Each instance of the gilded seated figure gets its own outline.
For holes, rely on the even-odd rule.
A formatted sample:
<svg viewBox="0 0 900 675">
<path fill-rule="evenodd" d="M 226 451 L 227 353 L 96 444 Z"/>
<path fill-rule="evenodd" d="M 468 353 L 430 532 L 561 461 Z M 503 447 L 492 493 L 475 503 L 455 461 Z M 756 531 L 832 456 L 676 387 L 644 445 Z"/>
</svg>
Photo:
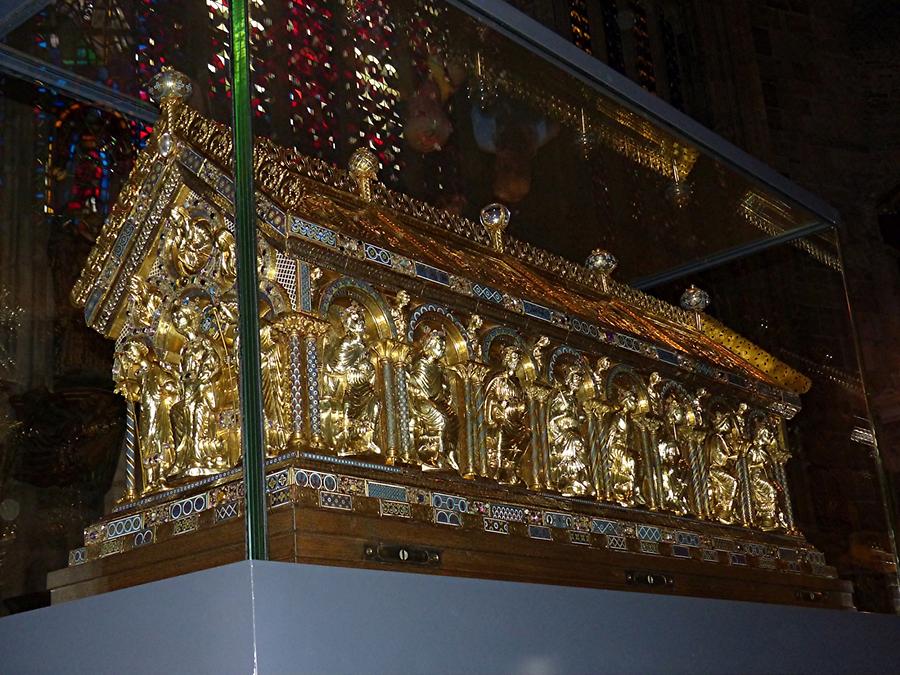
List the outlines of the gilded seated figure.
<svg viewBox="0 0 900 675">
<path fill-rule="evenodd" d="M 635 460 L 632 453 L 635 441 L 632 417 L 637 407 L 637 398 L 633 391 L 626 389 L 619 389 L 617 405 L 604 418 L 602 433 L 602 451 L 608 459 L 610 469 L 609 482 L 609 489 L 612 499 L 623 506 L 633 505 L 635 496 Z"/>
<path fill-rule="evenodd" d="M 446 353 L 446 334 L 440 330 L 433 330 L 426 335 L 411 365 L 408 376 L 408 390 L 410 399 L 412 432 L 418 459 L 426 468 L 443 469 L 448 467 L 458 471 L 455 443 L 457 420 L 452 408 L 452 398 L 451 389 L 441 362 Z"/>
<path fill-rule="evenodd" d="M 577 394 L 584 382 L 583 374 L 577 366 L 572 366 L 565 372 L 563 384 L 557 387 L 549 402 L 548 415 L 548 434 L 550 449 L 551 479 L 554 486 L 564 495 L 576 496 L 593 495 L 594 491 L 587 466 L 588 461 L 584 430 L 586 419 L 584 412 L 577 398 Z"/>
<path fill-rule="evenodd" d="M 736 470 L 737 450 L 734 446 L 736 431 L 732 420 L 729 415 L 722 411 L 717 411 L 713 416 L 712 429 L 706 440 L 706 450 L 708 461 L 710 511 L 712 517 L 724 523 L 732 523 L 734 519 L 734 504 L 738 486 L 738 482 L 734 475 Z"/>
<path fill-rule="evenodd" d="M 773 475 L 773 459 L 778 453 L 778 443 L 769 426 L 763 422 L 758 425 L 748 451 L 748 471 L 754 524 L 765 530 L 771 530 L 787 527 L 778 508 L 777 480 Z"/>
<path fill-rule="evenodd" d="M 669 396 L 663 405 L 664 421 L 662 435 L 658 448 L 661 473 L 661 499 L 663 508 L 683 515 L 689 511 L 690 467 L 687 457 L 688 452 L 687 441 L 687 423 L 685 410 L 681 404 L 674 396 Z"/>
<path fill-rule="evenodd" d="M 506 346 L 503 351 L 501 360 L 502 370 L 491 378 L 486 385 L 484 403 L 487 440 L 488 461 L 492 477 L 505 484 L 516 484 L 522 481 L 518 474 L 519 464 L 529 444 L 530 434 L 524 391 L 516 373 L 522 359 L 522 353 L 516 346 Z"/>
<path fill-rule="evenodd" d="M 363 308 L 355 301 L 340 313 L 343 334 L 326 348 L 323 378 L 322 407 L 323 435 L 327 444 L 341 455 L 381 454 L 381 448 L 374 442 L 381 407 L 376 393 L 376 371 L 374 363 L 374 351 L 366 342 L 366 326 Z"/>
<path fill-rule="evenodd" d="M 140 418 L 138 426 L 139 449 L 142 475 L 142 495 L 169 488 L 164 479 L 175 463 L 175 448 L 171 409 L 178 400 L 180 392 L 178 377 L 173 368 L 166 362 L 157 358 L 150 347 L 140 339 L 130 339 L 118 355 L 114 375 L 117 382 L 117 389 L 127 397 L 140 403 Z"/>
</svg>

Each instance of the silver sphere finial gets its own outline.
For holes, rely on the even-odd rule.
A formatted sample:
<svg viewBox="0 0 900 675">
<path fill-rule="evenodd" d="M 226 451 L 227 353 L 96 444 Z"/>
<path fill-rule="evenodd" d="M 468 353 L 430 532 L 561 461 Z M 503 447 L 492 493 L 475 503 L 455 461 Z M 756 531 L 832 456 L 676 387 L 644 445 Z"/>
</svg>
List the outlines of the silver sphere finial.
<svg viewBox="0 0 900 675">
<path fill-rule="evenodd" d="M 618 260 L 611 252 L 598 248 L 593 250 L 586 260 L 585 265 L 588 269 L 603 275 L 611 275 L 618 265 Z"/>
<path fill-rule="evenodd" d="M 377 174 L 380 167 L 380 163 L 377 157 L 372 151 L 365 147 L 359 147 L 352 154 L 348 163 L 348 168 L 351 178 L 355 182 L 360 195 L 364 201 L 371 201 L 372 197 L 372 193 L 371 182 L 377 179 Z"/>
<path fill-rule="evenodd" d="M 695 318 L 695 325 L 698 331 L 702 329 L 702 312 L 710 305 L 710 297 L 708 293 L 692 284 L 692 285 L 685 290 L 680 299 L 681 307 L 686 310 L 694 312 Z"/>
<path fill-rule="evenodd" d="M 494 249 L 500 252 L 504 251 L 503 240 L 503 234 L 508 226 L 510 219 L 510 212 L 508 208 L 499 203 L 493 203 L 484 207 L 480 213 L 480 220 L 482 224 L 487 230 L 491 240 L 491 244 Z"/>
<path fill-rule="evenodd" d="M 680 301 L 682 308 L 689 311 L 702 312 L 710 305 L 710 297 L 707 292 L 691 284 L 691 286 L 685 290 L 681 297 Z"/>
<path fill-rule="evenodd" d="M 148 91 L 152 99 L 159 104 L 169 101 L 186 102 L 192 94 L 192 85 L 188 77 L 182 73 L 165 66 L 164 68 L 151 79 L 148 86 Z"/>
</svg>

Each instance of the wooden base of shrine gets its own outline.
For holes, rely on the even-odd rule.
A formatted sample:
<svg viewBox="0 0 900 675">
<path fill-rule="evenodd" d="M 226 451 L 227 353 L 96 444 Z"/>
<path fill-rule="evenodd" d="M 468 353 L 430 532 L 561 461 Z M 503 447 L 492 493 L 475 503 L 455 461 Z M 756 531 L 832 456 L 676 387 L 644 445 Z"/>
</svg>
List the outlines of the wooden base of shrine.
<svg viewBox="0 0 900 675">
<path fill-rule="evenodd" d="M 802 539 L 644 511 L 621 508 L 422 473 L 330 464 L 300 456 L 268 467 L 270 559 L 278 561 L 332 565 L 774 603 L 812 607 L 853 609 L 851 584 L 835 578 L 834 573 Z M 86 531 L 87 546 L 72 552 L 69 567 L 47 575 L 54 604 L 237 561 L 245 557 L 240 475 L 234 474 L 217 483 L 127 508 Z"/>
</svg>

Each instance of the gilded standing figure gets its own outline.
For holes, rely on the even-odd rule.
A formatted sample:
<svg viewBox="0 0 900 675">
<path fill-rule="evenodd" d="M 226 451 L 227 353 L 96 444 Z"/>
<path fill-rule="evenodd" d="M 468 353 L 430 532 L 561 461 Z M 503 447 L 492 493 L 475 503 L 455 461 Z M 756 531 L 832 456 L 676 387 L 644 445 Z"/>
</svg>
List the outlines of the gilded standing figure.
<svg viewBox="0 0 900 675">
<path fill-rule="evenodd" d="M 354 301 L 340 314 L 343 333 L 338 340 L 326 348 L 322 400 L 323 435 L 327 443 L 342 455 L 381 454 L 381 448 L 374 442 L 381 407 L 376 393 L 376 370 L 373 361 L 375 356 L 372 348 L 366 341 L 366 327 L 363 308 Z"/>
<path fill-rule="evenodd" d="M 180 396 L 178 376 L 169 364 L 157 358 L 148 345 L 138 339 L 130 339 L 117 357 L 117 388 L 125 397 L 140 402 L 140 416 L 138 431 L 142 476 L 142 496 L 168 487 L 165 478 L 175 462 L 175 449 L 173 429 L 171 418 L 171 409 Z"/>
<path fill-rule="evenodd" d="M 200 330 L 200 314 L 190 302 L 183 302 L 175 307 L 172 317 L 175 328 L 184 338 L 179 367 L 179 377 L 182 393 L 179 405 L 180 419 L 180 437 L 177 444 L 174 474 L 191 477 L 209 475 L 225 468 L 227 460 L 220 452 L 216 441 L 219 383 L 223 370 L 220 354 L 212 338 Z"/>
<path fill-rule="evenodd" d="M 446 334 L 440 330 L 434 330 L 428 333 L 411 365 L 408 377 L 408 390 L 411 404 L 413 435 L 418 458 L 426 468 L 442 469 L 447 467 L 458 469 L 455 442 L 457 420 L 452 408 L 452 397 L 450 385 L 447 379 L 442 361 L 446 354 Z"/>
<path fill-rule="evenodd" d="M 594 489 L 590 479 L 584 430 L 586 423 L 586 416 L 576 396 L 584 383 L 583 373 L 576 366 L 572 366 L 565 372 L 563 385 L 557 387 L 549 402 L 548 434 L 550 446 L 551 479 L 553 484 L 562 494 L 580 496 L 594 494 Z"/>
<path fill-rule="evenodd" d="M 261 380 L 266 433 L 267 453 L 271 458 L 286 450 L 289 434 L 285 409 L 289 397 L 285 389 L 287 382 L 287 371 L 284 369 L 281 346 L 278 340 L 278 334 L 271 324 L 263 323 L 260 328 L 260 336 Z"/>
<path fill-rule="evenodd" d="M 724 523 L 732 523 L 734 519 L 735 500 L 738 486 L 738 482 L 734 475 L 736 471 L 737 449 L 733 447 L 736 431 L 732 417 L 721 410 L 713 414 L 712 429 L 706 440 L 706 451 L 708 464 L 709 486 L 709 500 L 711 517 Z"/>
<path fill-rule="evenodd" d="M 683 515 L 689 511 L 689 491 L 691 470 L 688 458 L 689 452 L 686 414 L 686 410 L 675 396 L 668 396 L 663 403 L 663 423 L 658 448 L 661 473 L 661 499 L 663 508 Z"/>
<path fill-rule="evenodd" d="M 518 472 L 520 461 L 529 444 L 530 429 L 528 424 L 525 394 L 516 373 L 521 361 L 522 353 L 516 346 L 506 346 L 502 354 L 502 370 L 489 380 L 485 389 L 485 421 L 487 436 L 488 459 L 492 476 L 502 483 L 513 484 L 521 482 Z"/>
<path fill-rule="evenodd" d="M 635 460 L 632 453 L 636 443 L 632 418 L 638 403 L 635 393 L 628 389 L 620 389 L 615 407 L 604 418 L 601 433 L 602 450 L 609 459 L 610 473 L 608 480 L 612 499 L 623 506 L 630 506 L 634 504 L 635 490 Z"/>
</svg>

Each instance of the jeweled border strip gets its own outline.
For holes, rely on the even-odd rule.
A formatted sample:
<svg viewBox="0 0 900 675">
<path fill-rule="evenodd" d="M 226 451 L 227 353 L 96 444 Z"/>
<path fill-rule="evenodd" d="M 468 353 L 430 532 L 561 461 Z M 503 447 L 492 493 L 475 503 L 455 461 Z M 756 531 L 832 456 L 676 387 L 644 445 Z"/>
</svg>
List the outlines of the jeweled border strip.
<svg viewBox="0 0 900 675">
<path fill-rule="evenodd" d="M 805 562 L 811 575 L 832 578 L 836 577 L 834 569 L 826 565 L 823 553 L 812 549 L 781 546 L 637 522 L 527 506 L 506 501 L 490 501 L 328 471 L 289 466 L 266 474 L 266 488 L 270 509 L 311 496 L 302 503 L 319 508 L 351 512 L 361 508 L 381 516 L 477 530 L 493 535 L 521 536 L 536 540 L 600 548 L 614 551 L 689 559 L 727 565 L 753 567 L 786 573 L 801 573 Z M 172 524 L 170 537 L 198 529 L 207 520 L 217 523 L 240 516 L 245 489 L 241 481 L 230 481 L 198 494 L 156 505 L 150 509 L 85 528 L 85 546 L 70 551 L 69 566 L 157 542 L 159 525 Z M 384 467 L 347 459 L 346 463 L 369 467 Z M 335 459 L 303 452 L 314 460 Z M 283 456 L 269 461 L 284 461 Z"/>
<path fill-rule="evenodd" d="M 605 329 L 575 316 L 563 313 L 447 272 L 368 242 L 348 237 L 332 229 L 284 212 L 263 194 L 257 194 L 257 216 L 280 234 L 291 234 L 362 260 L 385 266 L 405 275 L 425 280 L 451 289 L 463 295 L 483 299 L 515 312 L 575 331 L 611 346 L 655 359 L 689 372 L 695 372 L 725 384 L 730 384 L 773 400 L 775 411 L 791 417 L 800 407 L 799 396 L 792 393 L 717 367 L 681 352 L 675 351 L 629 335 Z M 189 146 L 182 143 L 179 147 L 178 159 L 184 167 L 203 180 L 227 200 L 233 200 L 233 186 L 231 180 Z"/>
</svg>

